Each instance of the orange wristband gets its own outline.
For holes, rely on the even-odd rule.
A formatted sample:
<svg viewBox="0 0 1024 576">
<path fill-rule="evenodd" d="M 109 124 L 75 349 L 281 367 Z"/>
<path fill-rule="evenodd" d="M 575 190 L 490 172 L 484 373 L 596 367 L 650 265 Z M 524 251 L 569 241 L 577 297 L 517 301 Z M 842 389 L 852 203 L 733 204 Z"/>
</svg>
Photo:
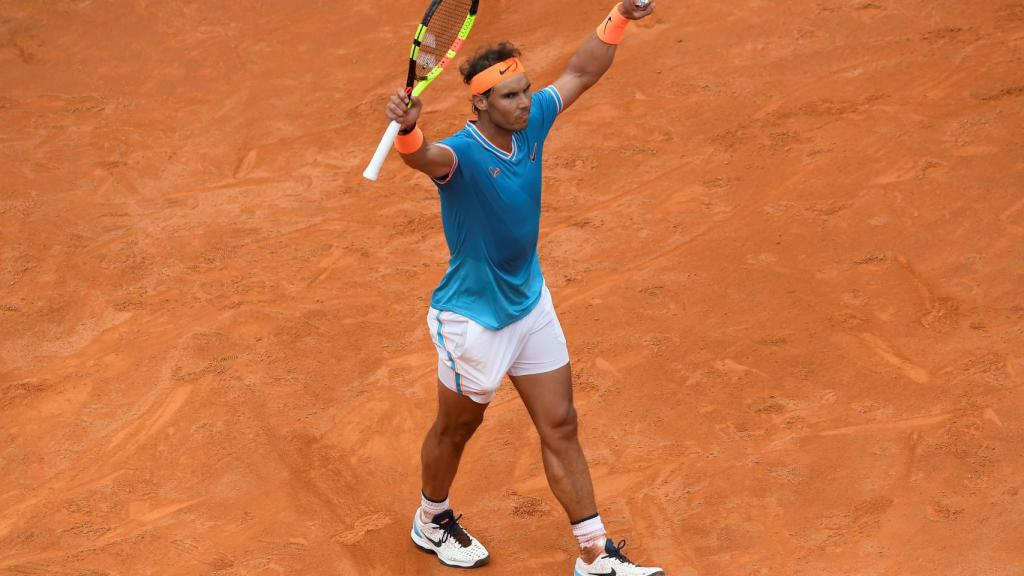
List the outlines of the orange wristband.
<svg viewBox="0 0 1024 576">
<path fill-rule="evenodd" d="M 402 154 L 412 154 L 419 150 L 424 145 L 424 136 L 420 128 L 416 127 L 411 133 L 404 135 L 398 135 L 395 140 L 395 148 Z"/>
<path fill-rule="evenodd" d="M 607 44 L 618 45 L 621 41 L 625 33 L 625 29 L 631 20 L 622 15 L 619 9 L 621 3 L 615 5 L 609 14 L 605 19 L 597 28 L 596 33 L 599 39 Z"/>
</svg>

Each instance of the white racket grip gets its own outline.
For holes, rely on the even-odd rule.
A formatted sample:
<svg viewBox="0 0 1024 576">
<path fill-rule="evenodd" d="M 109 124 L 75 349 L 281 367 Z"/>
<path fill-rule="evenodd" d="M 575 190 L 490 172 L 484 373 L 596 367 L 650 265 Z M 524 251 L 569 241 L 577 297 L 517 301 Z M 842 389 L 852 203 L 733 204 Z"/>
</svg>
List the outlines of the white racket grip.
<svg viewBox="0 0 1024 576">
<path fill-rule="evenodd" d="M 401 124 L 396 121 L 392 121 L 389 125 L 363 175 L 367 180 L 376 181 L 387 156 L 401 128 Z"/>
</svg>

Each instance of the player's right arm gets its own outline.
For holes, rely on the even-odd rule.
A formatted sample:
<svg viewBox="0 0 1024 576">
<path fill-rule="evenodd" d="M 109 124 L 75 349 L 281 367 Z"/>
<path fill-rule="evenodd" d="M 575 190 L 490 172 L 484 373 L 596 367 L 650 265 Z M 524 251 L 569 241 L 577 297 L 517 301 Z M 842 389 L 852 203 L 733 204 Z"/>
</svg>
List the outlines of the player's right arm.
<svg viewBox="0 0 1024 576">
<path fill-rule="evenodd" d="M 444 178 L 450 174 L 455 162 L 455 157 L 453 152 L 445 146 L 426 142 L 415 151 L 408 154 L 400 153 L 401 157 L 406 164 L 432 178 Z M 404 134 L 415 129 L 422 107 L 422 101 L 418 98 L 412 98 L 412 105 L 407 107 L 408 97 L 403 90 L 399 89 L 396 94 L 391 96 L 387 105 L 386 112 L 388 118 L 399 123 L 402 127 L 400 134 Z"/>
</svg>

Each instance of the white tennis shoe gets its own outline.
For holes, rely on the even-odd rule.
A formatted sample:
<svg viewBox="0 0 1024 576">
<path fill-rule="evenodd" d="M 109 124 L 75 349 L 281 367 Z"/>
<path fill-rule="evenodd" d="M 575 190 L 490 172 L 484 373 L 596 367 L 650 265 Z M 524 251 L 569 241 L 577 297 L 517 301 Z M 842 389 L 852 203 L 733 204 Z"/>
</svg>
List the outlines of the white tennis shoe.
<svg viewBox="0 0 1024 576">
<path fill-rule="evenodd" d="M 590 564 L 585 563 L 582 558 L 578 558 L 575 565 L 574 576 L 664 576 L 664 571 L 657 567 L 640 567 L 631 562 L 621 553 L 625 545 L 625 540 L 620 541 L 617 547 L 610 539 L 606 539 L 604 554 L 601 555 Z"/>
<path fill-rule="evenodd" d="M 431 522 L 422 522 L 420 509 L 417 509 L 414 518 L 411 537 L 416 546 L 425 551 L 435 554 L 440 562 L 444 565 L 463 568 L 474 568 L 485 565 L 489 560 L 489 555 L 486 549 L 458 523 L 462 516 L 456 517 L 450 509 L 434 516 Z"/>
</svg>

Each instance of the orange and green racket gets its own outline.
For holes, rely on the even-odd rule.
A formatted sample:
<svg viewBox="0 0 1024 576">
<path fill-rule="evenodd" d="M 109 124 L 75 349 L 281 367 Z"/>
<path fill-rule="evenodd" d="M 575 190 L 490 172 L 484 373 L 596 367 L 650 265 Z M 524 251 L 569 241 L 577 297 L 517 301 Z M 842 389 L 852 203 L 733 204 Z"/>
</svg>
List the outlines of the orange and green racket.
<svg viewBox="0 0 1024 576">
<path fill-rule="evenodd" d="M 476 18 L 479 0 L 432 0 L 429 5 L 413 39 L 408 68 L 406 92 L 411 97 L 419 96 L 429 85 L 452 62 L 471 31 Z M 372 159 L 362 175 L 369 180 L 376 180 L 387 155 L 401 127 L 398 122 L 391 121 Z"/>
</svg>

